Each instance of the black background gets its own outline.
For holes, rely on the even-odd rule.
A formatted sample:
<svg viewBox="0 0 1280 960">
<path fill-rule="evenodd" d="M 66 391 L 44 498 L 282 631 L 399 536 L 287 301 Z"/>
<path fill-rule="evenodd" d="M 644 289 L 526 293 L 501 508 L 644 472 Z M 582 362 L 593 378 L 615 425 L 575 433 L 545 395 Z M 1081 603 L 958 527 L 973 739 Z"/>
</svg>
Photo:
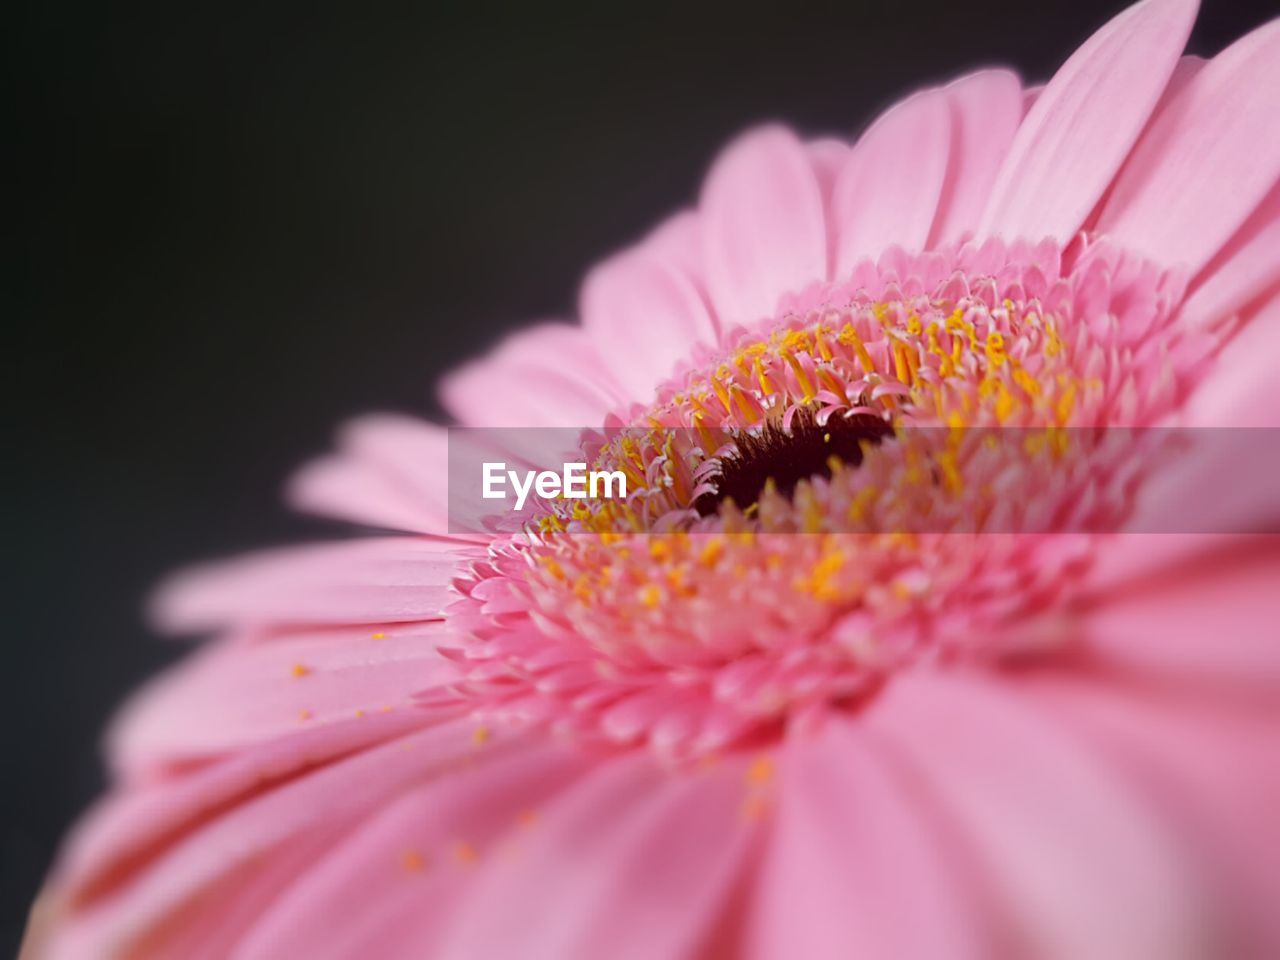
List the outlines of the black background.
<svg viewBox="0 0 1280 960">
<path fill-rule="evenodd" d="M 660 9 L 652 4 L 514 14 L 491 6 L 391 10 L 168 5 L 49 4 L 9 13 L 4 32 L 11 115 L 5 140 L 20 166 L 4 224 L 13 274 L 7 281 L 6 411 L 12 419 L 2 502 L 8 519 L 3 636 L 0 952 L 16 944 L 23 915 L 65 827 L 102 786 L 96 746 L 103 722 L 131 686 L 181 653 L 180 645 L 148 634 L 140 600 L 161 573 L 192 558 L 337 531 L 335 526 L 290 515 L 278 504 L 279 485 L 298 462 L 325 449 L 335 422 L 370 409 L 395 409 L 439 416 L 432 389 L 438 375 L 526 319 L 569 315 L 583 270 L 695 196 L 703 169 L 725 139 L 752 122 L 780 117 L 808 133 L 853 134 L 881 107 L 919 84 L 987 63 L 1011 63 L 1027 78 L 1043 78 L 1119 6 L 1091 0 L 846 3 Z M 1280 10 L 1268 3 L 1208 0 L 1190 48 L 1208 54 Z"/>
</svg>

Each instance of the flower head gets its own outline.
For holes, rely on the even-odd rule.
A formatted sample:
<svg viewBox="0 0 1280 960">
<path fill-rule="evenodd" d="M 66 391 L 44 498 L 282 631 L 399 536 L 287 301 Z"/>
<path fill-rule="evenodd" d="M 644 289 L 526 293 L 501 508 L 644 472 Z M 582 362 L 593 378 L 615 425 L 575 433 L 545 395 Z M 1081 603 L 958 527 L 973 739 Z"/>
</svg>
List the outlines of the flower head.
<svg viewBox="0 0 1280 960">
<path fill-rule="evenodd" d="M 450 524 L 444 429 L 398 417 L 371 417 L 350 427 L 337 454 L 305 468 L 292 489 L 300 505 L 406 534 L 280 551 L 183 576 L 161 596 L 160 616 L 175 629 L 216 630 L 221 637 L 130 705 L 110 744 L 120 785 L 71 842 L 61 872 L 71 908 L 56 945 L 64 954 L 481 956 L 862 955 L 1212 956 L 1280 948 L 1274 903 L 1280 843 L 1266 804 L 1278 786 L 1275 643 L 1269 634 L 1280 554 L 1269 536 L 1143 535 L 1143 518 L 1196 501 L 1226 529 L 1270 528 L 1277 516 L 1269 477 L 1238 476 L 1219 513 L 1210 487 L 1230 465 L 1163 458 L 1163 448 L 1114 431 L 1271 424 L 1275 397 L 1268 355 L 1280 322 L 1279 21 L 1260 28 L 1209 61 L 1179 57 L 1195 12 L 1187 0 L 1144 0 L 1101 29 L 1042 89 L 1026 90 L 1009 71 L 985 70 L 898 103 L 853 143 L 802 140 L 781 126 L 753 130 L 729 146 L 710 171 L 699 202 L 587 276 L 579 325 L 547 325 L 519 334 L 446 380 L 443 399 L 465 427 L 572 428 L 581 459 L 628 477 L 626 500 L 552 502 L 520 530 Z"/>
</svg>

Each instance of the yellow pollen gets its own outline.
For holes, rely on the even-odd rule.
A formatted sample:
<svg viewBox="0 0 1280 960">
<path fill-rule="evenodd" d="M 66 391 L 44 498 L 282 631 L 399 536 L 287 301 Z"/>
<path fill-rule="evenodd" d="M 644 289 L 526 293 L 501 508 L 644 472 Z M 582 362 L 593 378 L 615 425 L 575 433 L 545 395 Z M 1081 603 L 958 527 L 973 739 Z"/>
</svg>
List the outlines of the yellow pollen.
<svg viewBox="0 0 1280 960">
<path fill-rule="evenodd" d="M 1049 322 L 1046 326 L 1046 331 L 1048 335 L 1048 341 L 1044 348 L 1045 357 L 1054 358 L 1062 351 L 1062 343 L 1053 324 Z"/>
<path fill-rule="evenodd" d="M 817 376 L 821 383 L 838 396 L 845 402 L 849 402 L 849 397 L 845 389 L 845 385 L 829 368 L 822 368 L 817 371 Z"/>
<path fill-rule="evenodd" d="M 1042 390 L 1040 383 L 1033 378 L 1026 370 L 1020 366 L 1015 366 L 1012 376 L 1014 381 L 1028 396 L 1033 398 L 1037 397 L 1041 394 Z"/>
<path fill-rule="evenodd" d="M 686 580 L 687 565 L 681 565 L 667 570 L 666 578 L 671 588 L 680 596 L 692 596 L 696 591 Z"/>
<path fill-rule="evenodd" d="M 760 756 L 755 759 L 748 768 L 746 775 L 748 783 L 755 785 L 765 784 L 772 781 L 774 774 L 774 762 L 770 757 Z"/>
<path fill-rule="evenodd" d="M 1002 367 L 1007 360 L 1004 350 L 1004 338 L 998 331 L 992 331 L 988 337 L 984 349 L 985 355 L 989 363 L 998 368 Z"/>
<path fill-rule="evenodd" d="M 877 369 L 867 349 L 851 323 L 847 323 L 842 329 L 837 338 L 838 342 L 853 349 L 865 373 L 876 373 Z"/>
<path fill-rule="evenodd" d="M 415 849 L 406 849 L 401 852 L 399 858 L 399 862 L 402 869 L 407 872 L 413 873 L 420 872 L 424 869 L 426 862 L 425 858 L 422 853 Z"/>
<path fill-rule="evenodd" d="M 825 337 L 823 328 L 819 327 L 815 332 L 814 340 L 820 356 L 825 361 L 829 361 L 834 357 Z"/>
<path fill-rule="evenodd" d="M 661 600 L 661 590 L 656 584 L 648 584 L 640 590 L 640 600 L 643 605 L 650 608 L 656 608 Z"/>
<path fill-rule="evenodd" d="M 311 668 L 301 663 L 295 663 L 291 669 L 291 675 L 296 678 L 300 678 L 312 673 Z"/>
<path fill-rule="evenodd" d="M 1075 384 L 1070 384 L 1059 399 L 1055 408 L 1055 412 L 1059 423 L 1065 425 L 1068 421 L 1073 411 L 1076 397 L 1076 388 Z"/>
<path fill-rule="evenodd" d="M 724 542 L 718 537 L 714 537 L 709 538 L 700 551 L 698 558 L 699 563 L 704 566 L 709 567 L 714 566 L 717 561 L 724 551 Z"/>
<path fill-rule="evenodd" d="M 711 381 L 711 386 L 723 405 L 726 413 L 732 412 L 732 399 L 723 381 L 729 378 L 729 372 L 726 367 L 721 367 L 717 374 Z"/>
<path fill-rule="evenodd" d="M 491 732 L 487 726 L 481 725 L 474 729 L 471 737 L 472 743 L 476 746 L 482 746 L 490 740 Z"/>
<path fill-rule="evenodd" d="M 768 377 L 759 358 L 754 361 L 753 370 L 761 389 L 762 393 L 767 397 L 774 393 L 774 385 Z"/>
<path fill-rule="evenodd" d="M 377 632 L 372 634 L 371 635 L 371 639 L 376 640 L 386 639 L 386 634 L 383 632 Z"/>
<path fill-rule="evenodd" d="M 784 350 L 781 355 L 783 359 L 792 370 L 802 389 L 803 399 L 806 403 L 816 395 L 816 390 L 800 362 L 790 350 Z"/>
<path fill-rule="evenodd" d="M 731 394 L 737 407 L 742 416 L 749 422 L 755 421 L 760 412 L 753 408 L 752 404 L 746 393 L 736 386 L 731 389 Z"/>
<path fill-rule="evenodd" d="M 849 519 L 853 522 L 857 523 L 865 520 L 869 509 L 878 497 L 878 490 L 873 486 L 865 486 L 858 490 L 852 500 L 848 511 Z"/>
<path fill-rule="evenodd" d="M 808 333 L 803 330 L 794 330 L 788 332 L 783 339 L 783 344 L 787 350 L 803 352 L 807 353 L 811 352 L 810 339 Z"/>
</svg>

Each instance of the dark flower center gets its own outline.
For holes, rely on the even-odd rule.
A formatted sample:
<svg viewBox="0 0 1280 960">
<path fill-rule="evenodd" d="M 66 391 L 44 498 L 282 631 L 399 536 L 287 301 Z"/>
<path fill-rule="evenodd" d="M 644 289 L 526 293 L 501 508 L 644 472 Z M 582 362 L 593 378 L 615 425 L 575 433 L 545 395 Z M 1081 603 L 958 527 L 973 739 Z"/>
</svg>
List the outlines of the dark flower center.
<svg viewBox="0 0 1280 960">
<path fill-rule="evenodd" d="M 793 417 L 787 430 L 776 420 L 766 421 L 761 429 L 737 432 L 732 451 L 719 457 L 719 472 L 710 478 L 716 490 L 705 492 L 694 501 L 694 507 L 703 518 L 715 514 L 723 503 L 730 500 L 741 510 L 748 511 L 757 503 L 770 480 L 778 492 L 789 499 L 800 482 L 819 476 L 830 479 L 835 464 L 855 467 L 862 463 L 866 445 L 877 445 L 893 432 L 893 427 L 878 415 L 861 413 L 846 417 L 835 415 L 821 426 L 810 408 L 801 408 Z"/>
</svg>

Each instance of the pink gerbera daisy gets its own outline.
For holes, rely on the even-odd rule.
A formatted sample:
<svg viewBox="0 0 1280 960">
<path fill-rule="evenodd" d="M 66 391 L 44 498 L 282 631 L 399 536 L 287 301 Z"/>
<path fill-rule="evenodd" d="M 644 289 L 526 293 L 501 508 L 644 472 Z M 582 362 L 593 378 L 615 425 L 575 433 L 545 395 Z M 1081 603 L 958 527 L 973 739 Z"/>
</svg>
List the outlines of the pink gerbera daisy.
<svg viewBox="0 0 1280 960">
<path fill-rule="evenodd" d="M 344 432 L 338 453 L 305 468 L 292 488 L 300 506 L 402 533 L 271 552 L 182 576 L 161 594 L 157 613 L 168 627 L 218 637 L 131 703 L 109 740 L 115 790 L 72 836 L 54 882 L 62 908 L 51 945 L 54 957 L 886 957 L 1021 956 L 1149 958 L 1280 954 L 1280 645 L 1277 541 L 1274 477 L 1219 456 L 1163 460 L 1144 444 L 1109 445 L 1078 428 L 1269 427 L 1280 403 L 1272 356 L 1280 331 L 1280 20 L 1258 29 L 1210 60 L 1180 56 L 1196 11 L 1193 0 L 1144 0 L 1101 29 L 1040 89 L 998 68 L 917 93 L 889 110 L 855 142 L 803 141 L 781 126 L 752 130 L 730 145 L 709 172 L 698 203 L 588 274 L 578 324 L 533 327 L 447 379 L 443 400 L 464 427 L 571 428 L 582 457 L 631 479 L 626 502 L 553 503 L 516 531 L 468 521 L 465 490 L 447 489 L 447 430 L 396 415 L 363 418 Z M 1153 533 L 1193 505 L 1199 532 Z"/>
</svg>

